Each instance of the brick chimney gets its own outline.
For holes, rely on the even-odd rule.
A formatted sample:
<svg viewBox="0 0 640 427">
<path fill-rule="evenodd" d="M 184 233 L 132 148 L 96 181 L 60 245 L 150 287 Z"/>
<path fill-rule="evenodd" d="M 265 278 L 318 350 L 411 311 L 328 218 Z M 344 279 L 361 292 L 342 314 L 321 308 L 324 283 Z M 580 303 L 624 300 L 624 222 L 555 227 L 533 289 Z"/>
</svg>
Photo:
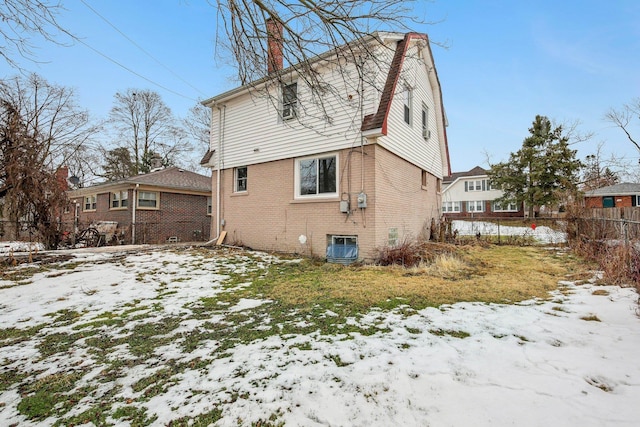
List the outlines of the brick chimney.
<svg viewBox="0 0 640 427">
<path fill-rule="evenodd" d="M 267 59 L 268 73 L 271 74 L 283 69 L 283 28 L 282 23 L 271 18 L 266 19 L 267 41 Z"/>
<path fill-rule="evenodd" d="M 60 189 L 64 191 L 67 191 L 69 187 L 68 184 L 68 180 L 67 182 L 69 170 L 67 166 L 62 166 L 57 169 L 55 174 L 57 183 Z"/>
</svg>

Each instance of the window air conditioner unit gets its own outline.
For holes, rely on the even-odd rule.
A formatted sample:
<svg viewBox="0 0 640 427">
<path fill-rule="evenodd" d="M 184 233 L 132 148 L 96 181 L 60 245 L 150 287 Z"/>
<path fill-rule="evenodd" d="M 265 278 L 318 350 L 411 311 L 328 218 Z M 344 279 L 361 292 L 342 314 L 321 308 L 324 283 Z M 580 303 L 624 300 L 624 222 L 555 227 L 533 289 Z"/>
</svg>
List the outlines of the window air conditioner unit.
<svg viewBox="0 0 640 427">
<path fill-rule="evenodd" d="M 284 107 L 282 111 L 282 118 L 285 120 L 292 119 L 294 116 L 294 109 L 290 107 Z"/>
<path fill-rule="evenodd" d="M 429 140 L 431 136 L 431 131 L 427 129 L 423 129 L 422 134 L 423 138 Z"/>
</svg>

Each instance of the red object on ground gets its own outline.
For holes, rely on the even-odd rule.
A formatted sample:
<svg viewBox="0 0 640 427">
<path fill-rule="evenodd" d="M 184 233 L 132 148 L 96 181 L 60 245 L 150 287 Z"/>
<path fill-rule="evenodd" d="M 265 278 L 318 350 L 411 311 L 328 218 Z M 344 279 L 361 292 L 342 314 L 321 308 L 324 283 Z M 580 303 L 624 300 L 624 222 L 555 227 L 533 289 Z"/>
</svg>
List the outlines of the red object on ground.
<svg viewBox="0 0 640 427">
<path fill-rule="evenodd" d="M 535 230 L 536 229 L 536 225 L 534 222 L 531 226 L 532 230 Z"/>
</svg>

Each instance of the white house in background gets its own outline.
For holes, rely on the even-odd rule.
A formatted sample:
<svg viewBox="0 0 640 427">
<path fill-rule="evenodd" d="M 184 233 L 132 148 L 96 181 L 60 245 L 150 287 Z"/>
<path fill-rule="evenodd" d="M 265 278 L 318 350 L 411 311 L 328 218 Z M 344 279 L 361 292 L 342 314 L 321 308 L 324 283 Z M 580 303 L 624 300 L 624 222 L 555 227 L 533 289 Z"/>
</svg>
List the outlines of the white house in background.
<svg viewBox="0 0 640 427">
<path fill-rule="evenodd" d="M 202 103 L 212 109 L 211 145 L 201 164 L 212 168 L 213 209 L 212 236 L 226 232 L 226 241 L 258 249 L 300 253 L 331 258 L 370 259 L 375 248 L 395 244 L 406 236 L 418 237 L 433 219 L 440 219 L 440 190 L 443 177 L 450 174 L 444 112 L 440 86 L 426 34 L 377 33 L 367 40 L 367 49 L 362 51 L 365 78 L 359 77 L 355 63 L 338 56 L 338 50 L 321 55 L 310 65 L 332 85 L 323 99 L 326 110 L 319 110 L 304 79 L 296 73 L 295 67 L 283 68 L 281 56 L 270 54 L 271 74 L 263 79 L 210 98 Z M 326 111 L 331 112 L 331 121 L 322 120 Z M 278 48 L 277 40 L 270 40 L 268 46 Z"/>
<path fill-rule="evenodd" d="M 472 217 L 515 217 L 524 216 L 523 204 L 509 203 L 505 204 L 494 201 L 503 195 L 502 191 L 492 187 L 486 170 L 477 166 L 467 172 L 456 172 L 445 178 L 443 182 L 442 201 L 442 214 L 450 218 Z"/>
</svg>

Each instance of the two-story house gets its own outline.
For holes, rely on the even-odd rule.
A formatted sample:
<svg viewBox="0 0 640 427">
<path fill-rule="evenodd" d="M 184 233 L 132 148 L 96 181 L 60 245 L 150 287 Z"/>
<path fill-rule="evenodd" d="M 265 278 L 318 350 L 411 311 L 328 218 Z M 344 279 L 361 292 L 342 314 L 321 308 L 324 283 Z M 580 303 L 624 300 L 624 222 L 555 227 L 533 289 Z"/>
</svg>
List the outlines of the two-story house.
<svg viewBox="0 0 640 427">
<path fill-rule="evenodd" d="M 311 66 L 328 84 L 321 106 L 315 101 L 307 80 L 295 67 L 282 68 L 281 62 L 263 79 L 215 96 L 202 103 L 212 109 L 211 146 L 201 163 L 212 169 L 213 210 L 212 215 L 212 237 L 226 232 L 226 241 L 258 249 L 290 252 L 323 257 L 341 247 L 348 247 L 349 258 L 372 259 L 375 248 L 396 244 L 406 238 L 416 238 L 428 229 L 432 218 L 440 219 L 440 188 L 443 177 L 450 174 L 449 159 L 441 90 L 427 34 L 376 33 L 367 40 L 361 56 L 343 57 L 340 49 L 319 56 Z"/>
<path fill-rule="evenodd" d="M 468 171 L 454 173 L 444 179 L 442 195 L 442 214 L 451 218 L 480 217 L 524 217 L 523 203 L 501 203 L 495 200 L 503 196 L 503 192 L 492 186 L 486 170 L 478 166 Z"/>
</svg>

